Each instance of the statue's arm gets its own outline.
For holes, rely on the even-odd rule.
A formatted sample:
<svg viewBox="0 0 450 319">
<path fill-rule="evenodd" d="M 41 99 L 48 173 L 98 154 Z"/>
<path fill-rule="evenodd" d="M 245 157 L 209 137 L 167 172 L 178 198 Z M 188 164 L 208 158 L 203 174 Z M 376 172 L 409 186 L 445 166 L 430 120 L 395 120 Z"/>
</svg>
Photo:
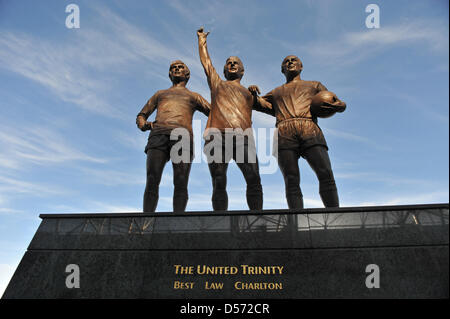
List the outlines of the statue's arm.
<svg viewBox="0 0 450 319">
<path fill-rule="evenodd" d="M 337 101 L 332 104 L 335 110 L 340 113 L 345 111 L 346 107 L 346 103 L 343 101 L 342 101 L 338 98 L 337 97 Z"/>
<path fill-rule="evenodd" d="M 211 89 L 213 84 L 220 80 L 220 78 L 212 64 L 208 51 L 207 46 L 207 37 L 209 32 L 204 33 L 203 27 L 197 30 L 198 41 L 198 45 L 200 60 L 203 67 L 208 80 L 208 83 Z"/>
<path fill-rule="evenodd" d="M 346 104 L 345 102 L 340 100 L 337 96 L 335 96 L 336 100 L 334 103 L 324 103 L 324 104 L 332 106 L 336 111 L 337 112 L 344 112 L 346 108 Z M 328 90 L 321 82 L 317 82 L 317 88 L 319 91 L 328 91 Z"/>
<path fill-rule="evenodd" d="M 153 113 L 157 106 L 157 94 L 156 94 L 151 97 L 138 114 L 136 118 L 136 123 L 138 128 L 142 131 L 151 130 L 153 127 L 153 123 L 147 121 L 148 117 Z"/>
<path fill-rule="evenodd" d="M 257 85 L 252 85 L 248 87 L 248 89 L 251 93 L 253 97 L 253 109 L 257 111 L 265 113 L 269 115 L 275 116 L 275 113 L 272 104 L 272 96 L 271 92 L 270 92 L 263 97 L 259 97 L 260 91 Z"/>
<path fill-rule="evenodd" d="M 196 103 L 197 101 L 196 110 L 197 110 L 201 112 L 207 116 L 209 116 L 210 110 L 211 110 L 211 106 L 209 102 L 200 95 L 201 94 L 196 93 Z"/>
</svg>

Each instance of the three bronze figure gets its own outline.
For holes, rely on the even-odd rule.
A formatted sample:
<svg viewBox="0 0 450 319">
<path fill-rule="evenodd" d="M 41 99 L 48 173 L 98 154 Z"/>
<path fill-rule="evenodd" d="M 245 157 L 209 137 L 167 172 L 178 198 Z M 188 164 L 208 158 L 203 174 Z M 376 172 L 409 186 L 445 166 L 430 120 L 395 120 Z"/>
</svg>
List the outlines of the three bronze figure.
<svg viewBox="0 0 450 319">
<path fill-rule="evenodd" d="M 238 57 L 232 56 L 226 60 L 224 67 L 225 80 L 221 79 L 210 59 L 206 42 L 208 34 L 201 27 L 197 32 L 200 61 L 204 69 L 211 94 L 211 104 L 199 94 L 185 88 L 190 76 L 189 68 L 180 60 L 171 63 L 169 70 L 172 87 L 156 92 L 148 101 L 136 117 L 136 124 L 141 131 L 151 130 L 145 151 L 147 155 L 147 177 L 143 207 L 143 212 L 154 212 L 158 203 L 160 181 L 165 164 L 172 158 L 174 184 L 173 207 L 174 212 L 184 212 L 188 199 L 188 182 L 193 156 L 193 146 L 192 123 L 193 113 L 197 110 L 206 115 L 208 119 L 204 135 L 205 142 L 204 151 L 207 158 L 213 186 L 212 204 L 215 211 L 228 210 L 228 197 L 226 189 L 228 164 L 231 159 L 235 160 L 247 183 L 246 196 L 249 210 L 261 210 L 263 206 L 263 194 L 255 145 L 251 123 L 252 110 L 263 112 L 276 117 L 277 137 L 278 146 L 276 150 L 279 167 L 284 177 L 287 203 L 290 209 L 303 209 L 303 197 L 300 187 L 300 175 L 298 161 L 300 157 L 305 158 L 319 179 L 319 192 L 325 207 L 339 207 L 338 195 L 329 157 L 327 143 L 317 121 L 317 117 L 327 117 L 345 110 L 346 104 L 319 82 L 302 80 L 300 76 L 303 66 L 299 58 L 292 55 L 285 58 L 281 65 L 281 71 L 286 78 L 286 83 L 261 96 L 259 88 L 254 85 L 246 88 L 240 84 L 244 71 L 243 63 Z M 178 143 L 182 137 L 172 133 L 180 129 L 186 130 L 189 143 Z M 182 160 L 173 160 L 174 151 L 185 152 L 189 155 Z M 148 117 L 157 110 L 155 121 L 147 122 Z M 174 148 L 177 143 L 182 145 L 180 150 Z"/>
</svg>

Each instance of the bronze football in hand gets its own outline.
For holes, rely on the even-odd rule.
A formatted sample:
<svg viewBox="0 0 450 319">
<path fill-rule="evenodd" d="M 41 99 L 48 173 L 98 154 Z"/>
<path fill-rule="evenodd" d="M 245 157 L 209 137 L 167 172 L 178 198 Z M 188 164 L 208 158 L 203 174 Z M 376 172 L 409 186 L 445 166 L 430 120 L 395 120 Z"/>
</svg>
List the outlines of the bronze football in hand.
<svg viewBox="0 0 450 319">
<path fill-rule="evenodd" d="M 337 112 L 343 112 L 345 109 L 345 103 L 339 100 L 336 95 L 332 92 L 328 91 L 321 91 L 314 96 L 311 103 L 310 110 L 312 115 L 318 117 L 325 118 L 330 117 Z"/>
</svg>

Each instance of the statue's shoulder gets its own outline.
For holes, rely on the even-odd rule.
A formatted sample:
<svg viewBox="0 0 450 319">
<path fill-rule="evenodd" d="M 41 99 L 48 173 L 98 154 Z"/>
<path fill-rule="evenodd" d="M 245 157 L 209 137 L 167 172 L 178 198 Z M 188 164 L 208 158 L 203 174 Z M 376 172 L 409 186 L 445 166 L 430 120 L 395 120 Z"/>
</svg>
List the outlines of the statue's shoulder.
<svg viewBox="0 0 450 319">
<path fill-rule="evenodd" d="M 193 98 L 198 98 L 196 97 L 202 96 L 200 94 L 187 88 L 188 87 L 184 87 L 184 90 L 179 90 L 181 91 L 185 94 L 186 94 Z"/>
<path fill-rule="evenodd" d="M 313 87 L 314 86 L 316 88 L 322 87 L 324 85 L 319 81 L 309 81 Z"/>
<path fill-rule="evenodd" d="M 168 89 L 161 89 L 156 92 L 156 94 L 160 95 L 163 94 L 171 92 L 171 88 L 166 88 Z"/>
<path fill-rule="evenodd" d="M 272 94 L 277 92 L 281 90 L 286 87 L 286 83 L 284 83 L 274 88 L 271 92 Z"/>
<path fill-rule="evenodd" d="M 190 95 L 191 96 L 196 98 L 200 97 L 204 97 L 199 93 L 191 90 L 186 87 L 185 86 L 185 91 L 184 91 L 185 93 Z"/>
<path fill-rule="evenodd" d="M 163 89 L 160 89 L 162 90 L 157 90 L 153 95 L 153 97 L 157 97 L 161 95 L 161 93 L 162 93 L 167 90 Z"/>
<path fill-rule="evenodd" d="M 323 90 L 326 89 L 320 81 L 310 80 L 302 80 L 298 85 L 304 88 L 305 89 Z"/>
<path fill-rule="evenodd" d="M 152 100 L 154 104 L 155 103 L 156 103 L 160 95 L 161 90 L 156 91 L 150 98 L 149 101 L 149 104 Z"/>
<path fill-rule="evenodd" d="M 302 84 L 306 86 L 311 86 L 316 87 L 322 84 L 321 83 L 320 81 L 310 80 L 302 80 Z"/>
<path fill-rule="evenodd" d="M 197 97 L 201 97 L 201 93 L 200 95 L 199 93 L 194 91 L 188 90 L 189 94 L 194 97 L 197 98 Z"/>
</svg>

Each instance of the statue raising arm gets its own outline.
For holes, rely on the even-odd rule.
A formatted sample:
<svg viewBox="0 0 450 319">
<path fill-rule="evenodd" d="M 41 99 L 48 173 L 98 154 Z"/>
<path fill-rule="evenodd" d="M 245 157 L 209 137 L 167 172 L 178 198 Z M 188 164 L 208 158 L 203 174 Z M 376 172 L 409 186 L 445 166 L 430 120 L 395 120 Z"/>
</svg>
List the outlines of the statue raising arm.
<svg viewBox="0 0 450 319">
<path fill-rule="evenodd" d="M 207 45 L 207 41 L 206 39 L 209 33 L 204 31 L 202 26 L 201 28 L 197 30 L 198 42 L 200 60 L 203 67 L 208 80 L 208 84 L 210 88 L 216 83 L 221 81 L 219 76 L 217 72 L 213 66 L 208 52 Z"/>
</svg>

